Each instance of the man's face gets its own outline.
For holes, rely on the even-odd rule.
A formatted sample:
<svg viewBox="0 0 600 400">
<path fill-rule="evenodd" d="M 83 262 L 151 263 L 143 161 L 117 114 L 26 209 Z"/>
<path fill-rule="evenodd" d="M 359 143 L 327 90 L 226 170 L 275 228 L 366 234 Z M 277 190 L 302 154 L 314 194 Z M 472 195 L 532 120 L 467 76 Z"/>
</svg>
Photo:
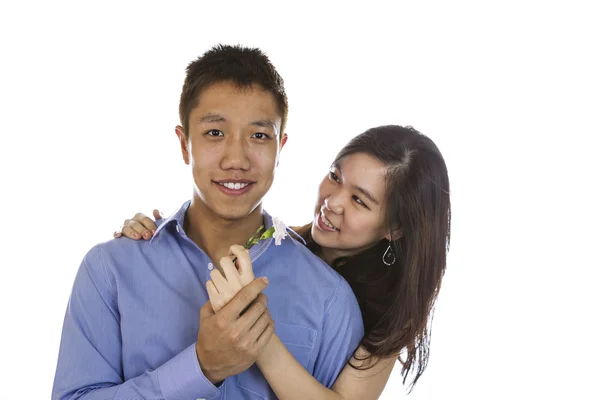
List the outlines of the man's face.
<svg viewBox="0 0 600 400">
<path fill-rule="evenodd" d="M 180 140 L 184 161 L 191 166 L 195 185 L 194 198 L 214 215 L 227 220 L 243 219 L 255 210 L 259 212 L 262 199 L 272 185 L 280 151 L 288 138 L 280 131 L 282 122 L 274 97 L 257 84 L 247 88 L 241 88 L 230 82 L 219 82 L 205 89 L 200 93 L 197 106 L 191 111 L 189 121 L 189 136 L 187 141 L 180 126 L 176 129 Z"/>
</svg>

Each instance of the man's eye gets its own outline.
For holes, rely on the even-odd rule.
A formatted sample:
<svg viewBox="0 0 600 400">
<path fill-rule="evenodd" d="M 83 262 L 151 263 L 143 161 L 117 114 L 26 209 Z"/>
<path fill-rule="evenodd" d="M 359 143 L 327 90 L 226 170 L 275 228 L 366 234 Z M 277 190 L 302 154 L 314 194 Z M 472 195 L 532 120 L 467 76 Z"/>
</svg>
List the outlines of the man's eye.
<svg viewBox="0 0 600 400">
<path fill-rule="evenodd" d="M 220 130 L 212 129 L 214 130 L 209 130 L 206 134 L 209 136 L 216 137 L 223 136 L 223 134 Z"/>
<path fill-rule="evenodd" d="M 251 137 L 262 140 L 266 140 L 270 138 L 270 136 L 268 134 L 260 132 L 257 132 Z"/>
</svg>

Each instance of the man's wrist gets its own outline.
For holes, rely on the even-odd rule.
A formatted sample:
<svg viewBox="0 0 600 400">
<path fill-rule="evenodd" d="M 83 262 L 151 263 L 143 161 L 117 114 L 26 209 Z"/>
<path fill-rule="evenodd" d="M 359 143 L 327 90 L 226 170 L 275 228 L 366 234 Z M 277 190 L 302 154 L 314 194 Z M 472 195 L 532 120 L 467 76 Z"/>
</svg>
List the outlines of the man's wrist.
<svg viewBox="0 0 600 400">
<path fill-rule="evenodd" d="M 199 349 L 197 343 L 195 347 L 197 359 L 201 370 L 206 379 L 212 383 L 216 387 L 220 386 L 224 379 L 224 377 L 219 376 L 218 372 L 206 367 L 205 363 L 202 361 Z"/>
<path fill-rule="evenodd" d="M 220 386 L 220 385 L 223 381 L 223 379 L 218 377 L 217 375 L 211 373 L 203 368 L 201 364 L 201 369 L 204 375 L 208 381 L 209 381 L 216 387 Z"/>
</svg>

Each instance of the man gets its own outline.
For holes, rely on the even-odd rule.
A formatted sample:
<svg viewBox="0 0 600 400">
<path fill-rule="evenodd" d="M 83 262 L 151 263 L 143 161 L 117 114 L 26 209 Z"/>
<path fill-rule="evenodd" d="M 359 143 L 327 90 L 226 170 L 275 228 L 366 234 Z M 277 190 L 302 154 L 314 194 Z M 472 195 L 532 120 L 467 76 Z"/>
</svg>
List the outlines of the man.
<svg viewBox="0 0 600 400">
<path fill-rule="evenodd" d="M 176 128 L 184 162 L 191 167 L 194 184 L 193 197 L 159 227 L 151 241 L 115 240 L 95 246 L 86 255 L 77 274 L 66 313 L 52 399 L 202 399 L 276 398 L 254 362 L 274 331 L 300 363 L 324 385 L 331 386 L 342 368 L 358 345 L 363 333 L 360 312 L 352 291 L 340 276 L 295 240 L 287 238 L 277 247 L 272 239 L 262 241 L 250 249 L 254 272 L 270 279 L 258 278 L 243 289 L 227 306 L 215 313 L 210 306 L 205 285 L 233 244 L 243 244 L 264 224 L 268 229 L 272 224 L 271 217 L 262 210 L 262 199 L 271 186 L 281 149 L 288 138 L 284 132 L 288 106 L 282 79 L 261 50 L 218 45 L 189 65 L 180 100 L 181 125 Z M 270 298 L 267 311 L 265 293 Z"/>
</svg>

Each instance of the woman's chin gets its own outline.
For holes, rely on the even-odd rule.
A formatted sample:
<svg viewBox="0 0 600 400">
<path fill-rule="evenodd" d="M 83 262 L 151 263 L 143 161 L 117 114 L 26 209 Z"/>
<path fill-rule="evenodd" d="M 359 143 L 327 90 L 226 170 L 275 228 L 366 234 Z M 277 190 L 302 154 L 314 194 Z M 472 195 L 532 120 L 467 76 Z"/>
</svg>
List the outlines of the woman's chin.
<svg viewBox="0 0 600 400">
<path fill-rule="evenodd" d="M 326 232 L 322 230 L 317 226 L 313 225 L 312 232 L 312 237 L 315 243 L 320 246 L 324 248 L 338 248 L 340 243 L 338 239 L 335 234 L 337 232 Z"/>
</svg>

